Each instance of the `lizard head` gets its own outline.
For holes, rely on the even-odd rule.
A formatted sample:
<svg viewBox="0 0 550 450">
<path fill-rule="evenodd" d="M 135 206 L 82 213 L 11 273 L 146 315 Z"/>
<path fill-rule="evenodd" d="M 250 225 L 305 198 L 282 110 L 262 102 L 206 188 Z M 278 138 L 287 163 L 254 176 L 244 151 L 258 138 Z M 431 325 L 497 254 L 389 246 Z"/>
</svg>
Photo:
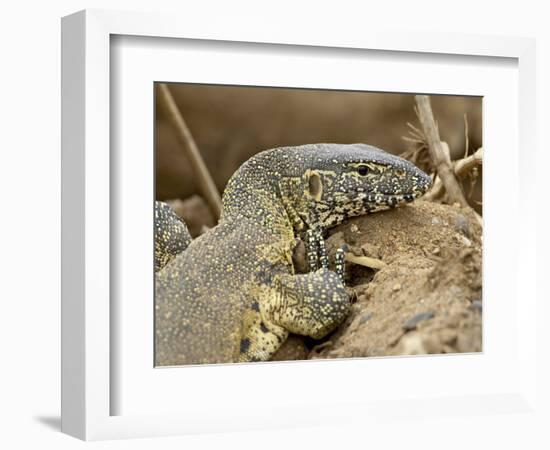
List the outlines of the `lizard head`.
<svg viewBox="0 0 550 450">
<path fill-rule="evenodd" d="M 317 144 L 298 147 L 300 166 L 304 168 L 300 178 L 301 183 L 294 183 L 293 205 L 295 210 L 308 227 L 330 228 L 352 217 L 392 208 L 411 201 L 425 193 L 432 183 L 431 178 L 409 161 L 372 146 L 364 144 Z"/>
</svg>

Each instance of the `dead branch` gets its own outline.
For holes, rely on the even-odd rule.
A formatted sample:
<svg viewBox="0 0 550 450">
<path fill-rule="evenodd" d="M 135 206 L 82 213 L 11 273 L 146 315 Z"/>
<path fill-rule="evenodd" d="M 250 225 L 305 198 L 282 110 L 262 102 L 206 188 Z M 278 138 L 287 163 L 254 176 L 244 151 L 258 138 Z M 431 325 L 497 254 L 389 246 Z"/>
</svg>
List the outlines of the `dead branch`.
<svg viewBox="0 0 550 450">
<path fill-rule="evenodd" d="M 480 147 L 475 153 L 463 159 L 456 161 L 455 166 L 455 172 L 457 176 L 461 178 L 465 176 L 476 166 L 482 165 L 483 155 L 483 147 Z"/>
<path fill-rule="evenodd" d="M 211 209 L 217 221 L 220 216 L 222 204 L 220 195 L 213 180 L 206 166 L 194 139 L 187 125 L 180 112 L 168 86 L 164 83 L 159 83 L 159 98 L 176 133 L 181 143 L 186 156 L 190 163 L 192 169 L 197 178 L 199 189 Z"/>
<path fill-rule="evenodd" d="M 483 152 L 483 148 L 479 148 L 475 153 L 467 157 L 453 163 L 454 172 L 457 178 L 464 178 L 473 168 L 482 164 Z M 424 195 L 424 199 L 429 200 L 433 200 L 442 196 L 445 192 L 443 184 L 440 177 L 436 177 L 433 185 L 429 192 Z"/>
<path fill-rule="evenodd" d="M 455 176 L 450 158 L 445 151 L 440 138 L 439 133 L 433 114 L 430 102 L 429 96 L 423 95 L 415 95 L 417 106 L 417 113 L 423 129 L 428 145 L 429 152 L 438 174 L 442 181 L 451 203 L 458 203 L 462 206 L 469 206 L 460 186 Z"/>
</svg>

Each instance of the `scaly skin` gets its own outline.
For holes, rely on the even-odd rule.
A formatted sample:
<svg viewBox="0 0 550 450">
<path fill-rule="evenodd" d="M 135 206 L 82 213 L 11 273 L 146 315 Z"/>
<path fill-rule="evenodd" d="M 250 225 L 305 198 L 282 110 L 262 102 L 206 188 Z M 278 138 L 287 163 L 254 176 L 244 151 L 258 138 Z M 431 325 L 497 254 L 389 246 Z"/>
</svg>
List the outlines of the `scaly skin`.
<svg viewBox="0 0 550 450">
<path fill-rule="evenodd" d="M 317 235 L 351 217 L 387 209 L 411 201 L 425 192 L 431 183 L 431 179 L 409 162 L 368 145 L 313 144 L 268 150 L 254 156 L 241 166 L 229 181 L 223 196 L 223 208 L 219 225 L 193 241 L 186 250 L 178 255 L 156 274 L 156 365 L 173 365 L 268 360 L 284 341 L 290 332 L 321 338 L 338 326 L 349 313 L 350 303 L 340 276 L 321 263 L 321 268 L 306 274 L 295 274 L 292 262 L 292 252 L 298 235 L 304 239 L 308 230 Z"/>
<path fill-rule="evenodd" d="M 184 222 L 180 220 L 170 206 L 164 202 L 156 201 L 154 210 L 155 236 L 155 271 L 159 270 L 180 253 L 184 251 L 190 243 L 192 238 Z"/>
</svg>

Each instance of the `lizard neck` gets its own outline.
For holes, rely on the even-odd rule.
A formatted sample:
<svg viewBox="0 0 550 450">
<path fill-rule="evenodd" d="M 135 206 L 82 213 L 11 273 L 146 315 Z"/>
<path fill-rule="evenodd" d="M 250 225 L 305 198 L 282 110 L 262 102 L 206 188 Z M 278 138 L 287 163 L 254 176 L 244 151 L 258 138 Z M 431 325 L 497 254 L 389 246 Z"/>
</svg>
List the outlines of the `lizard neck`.
<svg viewBox="0 0 550 450">
<path fill-rule="evenodd" d="M 241 220 L 250 221 L 260 226 L 271 234 L 285 240 L 294 239 L 293 223 L 287 212 L 281 194 L 276 177 L 271 173 L 255 167 L 254 170 L 239 170 L 235 176 L 231 178 L 224 192 L 222 201 L 223 205 L 220 221 L 230 221 L 237 222 Z"/>
<path fill-rule="evenodd" d="M 255 182 L 243 182 L 239 179 L 230 181 L 224 192 L 222 213 L 220 219 L 220 223 L 233 227 L 245 235 L 245 240 L 254 239 L 255 245 L 254 251 L 258 253 L 258 260 L 262 261 L 267 267 L 258 272 L 260 277 L 273 272 L 275 266 L 286 272 L 293 271 L 292 252 L 295 245 L 295 236 L 292 223 L 283 204 L 277 184 L 267 177 L 262 181 L 255 177 Z"/>
<path fill-rule="evenodd" d="M 309 166 L 309 156 L 290 158 L 288 149 L 282 148 L 260 153 L 243 164 L 235 174 L 230 179 L 224 192 L 223 201 L 223 207 L 221 221 L 225 218 L 237 219 L 241 217 L 246 217 L 265 227 L 286 239 L 292 238 L 303 231 L 310 228 L 321 231 L 319 214 L 309 190 L 309 182 L 308 171 L 304 168 Z"/>
<path fill-rule="evenodd" d="M 308 229 L 321 231 L 321 224 L 315 204 L 311 199 L 307 191 L 307 184 L 302 177 L 285 177 L 278 181 L 281 199 L 282 203 L 289 218 L 296 234 L 300 233 Z"/>
</svg>

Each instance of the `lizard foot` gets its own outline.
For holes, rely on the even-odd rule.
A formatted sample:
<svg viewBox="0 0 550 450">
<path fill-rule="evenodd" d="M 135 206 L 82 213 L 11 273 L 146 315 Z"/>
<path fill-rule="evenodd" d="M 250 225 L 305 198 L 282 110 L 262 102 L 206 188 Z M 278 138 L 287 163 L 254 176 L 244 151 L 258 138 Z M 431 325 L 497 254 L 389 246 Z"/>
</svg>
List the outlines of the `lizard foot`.
<svg viewBox="0 0 550 450">
<path fill-rule="evenodd" d="M 321 232 L 310 229 L 306 231 L 306 252 L 310 273 L 320 269 L 329 269 L 329 264 L 325 242 L 322 236 Z M 335 271 L 344 285 L 345 285 L 345 253 L 348 249 L 347 245 L 345 244 L 336 250 L 334 263 Z"/>
<path fill-rule="evenodd" d="M 275 278 L 273 284 L 268 288 L 260 302 L 260 311 L 265 324 L 274 324 L 292 333 L 310 336 L 316 339 L 322 338 L 338 326 L 348 315 L 351 303 L 350 298 L 338 274 L 322 267 L 318 271 L 297 275 L 280 275 Z"/>
<path fill-rule="evenodd" d="M 344 256 L 345 246 L 338 249 L 335 259 L 335 272 L 323 267 L 306 274 L 279 274 L 270 283 L 260 287 L 256 297 L 254 318 L 248 321 L 249 325 L 243 332 L 238 355 L 235 361 L 244 362 L 269 360 L 287 338 L 289 332 L 309 336 L 315 339 L 320 339 L 336 328 L 348 316 L 353 297 L 343 284 L 344 270 Z"/>
</svg>

